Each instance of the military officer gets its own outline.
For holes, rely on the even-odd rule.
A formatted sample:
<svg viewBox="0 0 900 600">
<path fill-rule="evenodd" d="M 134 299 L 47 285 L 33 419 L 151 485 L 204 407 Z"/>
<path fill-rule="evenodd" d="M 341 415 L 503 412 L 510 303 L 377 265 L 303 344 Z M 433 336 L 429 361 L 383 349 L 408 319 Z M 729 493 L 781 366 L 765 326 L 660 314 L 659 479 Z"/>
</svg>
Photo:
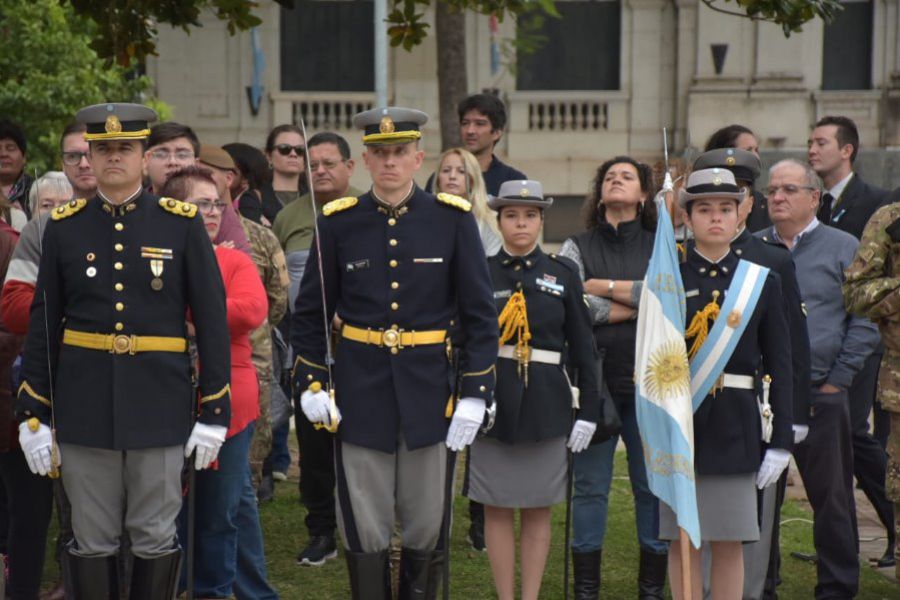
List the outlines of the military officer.
<svg viewBox="0 0 900 600">
<path fill-rule="evenodd" d="M 154 111 L 136 104 L 102 104 L 81 109 L 76 118 L 86 125 L 92 166 L 98 179 L 98 194 L 55 209 L 47 226 L 24 355 L 23 378 L 15 410 L 20 421 L 20 442 L 32 471 L 45 475 L 61 467 L 63 482 L 73 508 L 74 543 L 68 551 L 76 599 L 112 598 L 118 588 L 116 558 L 124 522 L 134 556 L 131 599 L 172 599 L 180 561 L 174 523 L 182 504 L 181 475 L 184 457 L 196 451 L 195 467 L 204 468 L 214 461 L 225 436 L 230 415 L 230 356 L 223 283 L 202 221 L 193 206 L 171 199 L 156 197 L 142 191 L 141 163 L 149 122 L 156 119 Z M 199 402 L 193 390 L 186 338 L 188 310 L 195 328 L 203 368 L 199 375 Z"/>
<path fill-rule="evenodd" d="M 694 401 L 695 474 L 702 541 L 712 543 L 711 597 L 741 598 L 743 585 L 743 563 L 741 543 L 758 540 L 757 488 L 762 490 L 774 484 L 789 463 L 792 438 L 792 379 L 789 350 L 781 338 L 787 326 L 779 277 L 769 269 L 739 257 L 731 244 L 738 226 L 738 205 L 745 197 L 730 170 L 716 168 L 693 171 L 678 199 L 696 239 L 680 269 L 685 292 L 688 325 L 686 332 L 692 375 L 691 385 Z M 768 375 L 762 398 L 774 414 L 768 448 L 762 449 L 763 428 L 756 394 L 757 376 Z M 676 600 L 681 596 L 680 545 L 673 544 L 670 551 L 669 574 Z M 678 538 L 677 524 L 669 507 L 661 503 L 660 538 L 671 540 Z M 695 582 L 698 578 L 700 562 L 697 550 L 691 549 Z"/>
<path fill-rule="evenodd" d="M 472 442 L 491 402 L 498 345 L 497 313 L 493 303 L 490 279 L 471 205 L 462 198 L 446 194 L 433 195 L 418 188 L 412 178 L 424 159 L 418 143 L 427 116 L 418 110 L 382 107 L 355 115 L 353 124 L 364 130 L 364 162 L 374 181 L 370 191 L 360 196 L 339 199 L 324 205 L 292 317 L 292 342 L 296 357 L 294 383 L 304 413 L 311 422 L 338 426 L 335 451 L 339 526 L 345 546 L 353 598 L 390 599 L 388 549 L 397 516 L 402 538 L 399 598 L 424 598 L 428 587 L 437 583 L 429 568 L 439 541 L 447 447 L 456 452 Z M 460 351 L 460 389 L 454 390 L 446 338 L 455 318 L 466 335 Z M 324 322 L 331 323 L 335 310 L 343 321 L 333 369 L 329 363 Z M 337 403 L 320 387 L 330 385 Z M 454 395 L 461 398 L 455 408 L 448 400 Z"/>
<path fill-rule="evenodd" d="M 746 195 L 738 206 L 738 233 L 731 243 L 731 248 L 738 257 L 769 268 L 780 277 L 782 296 L 784 300 L 789 334 L 793 389 L 793 406 L 792 413 L 795 441 L 799 443 L 807 435 L 810 404 L 810 353 L 806 319 L 791 253 L 779 243 L 754 237 L 747 227 L 747 221 L 754 203 L 752 184 L 760 175 L 761 165 L 759 158 L 751 152 L 734 148 L 723 148 L 705 152 L 696 159 L 692 170 L 716 168 L 729 170 Z M 779 559 L 779 516 L 786 484 L 786 474 L 776 485 L 765 489 L 762 498 L 760 542 L 744 545 L 745 581 L 744 598 L 748 600 L 762 599 L 766 588 L 773 594 L 777 578 Z"/>
</svg>

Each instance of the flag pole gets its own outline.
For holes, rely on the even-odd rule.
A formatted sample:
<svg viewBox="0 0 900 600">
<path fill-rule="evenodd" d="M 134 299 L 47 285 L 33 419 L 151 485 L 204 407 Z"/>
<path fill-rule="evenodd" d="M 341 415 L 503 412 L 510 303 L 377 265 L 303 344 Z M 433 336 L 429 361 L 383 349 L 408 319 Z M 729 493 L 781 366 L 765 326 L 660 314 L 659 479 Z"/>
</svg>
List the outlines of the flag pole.
<svg viewBox="0 0 900 600">
<path fill-rule="evenodd" d="M 682 588 L 682 596 L 683 600 L 692 600 L 692 591 L 691 568 L 690 550 L 691 544 L 687 533 L 684 529 L 679 527 L 679 538 L 681 562 Z"/>
</svg>

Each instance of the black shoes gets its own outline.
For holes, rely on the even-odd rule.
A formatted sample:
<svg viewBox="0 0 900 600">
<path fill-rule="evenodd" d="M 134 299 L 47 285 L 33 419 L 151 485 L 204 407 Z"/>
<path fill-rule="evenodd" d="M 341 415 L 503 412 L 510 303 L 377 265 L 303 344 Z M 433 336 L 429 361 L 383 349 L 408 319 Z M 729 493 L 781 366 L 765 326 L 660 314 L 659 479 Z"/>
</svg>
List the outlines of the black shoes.
<svg viewBox="0 0 900 600">
<path fill-rule="evenodd" d="M 310 538 L 308 545 L 297 555 L 297 563 L 303 566 L 320 566 L 324 564 L 326 560 L 335 558 L 337 554 L 335 539 L 333 535 L 321 535 Z"/>
<path fill-rule="evenodd" d="M 590 552 L 578 552 L 572 551 L 572 558 L 574 574 L 574 600 L 598 600 L 601 583 L 601 573 L 602 549 Z"/>
</svg>

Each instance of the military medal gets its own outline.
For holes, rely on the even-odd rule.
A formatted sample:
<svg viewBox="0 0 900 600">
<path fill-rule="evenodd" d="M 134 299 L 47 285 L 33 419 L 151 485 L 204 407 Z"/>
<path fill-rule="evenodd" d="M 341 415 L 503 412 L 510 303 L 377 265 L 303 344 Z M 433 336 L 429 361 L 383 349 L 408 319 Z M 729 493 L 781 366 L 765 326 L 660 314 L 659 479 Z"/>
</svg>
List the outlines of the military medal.
<svg viewBox="0 0 900 600">
<path fill-rule="evenodd" d="M 162 260 L 151 260 L 149 265 L 154 276 L 150 283 L 151 287 L 154 291 L 161 291 L 163 288 L 163 282 L 161 278 L 163 271 L 163 266 L 164 264 Z"/>
</svg>

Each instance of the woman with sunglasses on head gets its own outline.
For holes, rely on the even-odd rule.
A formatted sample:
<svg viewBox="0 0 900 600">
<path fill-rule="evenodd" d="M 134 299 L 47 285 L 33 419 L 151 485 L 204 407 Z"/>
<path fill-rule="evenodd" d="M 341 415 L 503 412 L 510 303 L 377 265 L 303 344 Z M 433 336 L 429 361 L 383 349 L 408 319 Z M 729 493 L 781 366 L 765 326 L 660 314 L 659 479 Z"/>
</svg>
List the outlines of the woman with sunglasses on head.
<svg viewBox="0 0 900 600">
<path fill-rule="evenodd" d="M 586 449 L 603 414 L 588 311 L 583 299 L 583 289 L 577 266 L 568 259 L 544 253 L 538 244 L 546 210 L 553 200 L 544 197 L 539 181 L 518 180 L 505 182 L 489 205 L 498 212 L 499 229 L 503 237 L 502 249 L 488 260 L 499 317 L 500 337 L 499 358 L 496 365 L 496 421 L 485 437 L 476 440 L 470 449 L 469 497 L 485 504 L 485 530 L 487 550 L 499 600 L 537 600 L 551 538 L 551 507 L 566 498 L 567 446 L 574 454 Z M 515 595 L 515 510 L 520 515 L 521 596 Z M 565 368 L 579 370 L 580 408 L 574 411 L 572 390 Z M 601 423 L 602 435 L 608 429 Z"/>
<path fill-rule="evenodd" d="M 266 294 L 255 265 L 243 252 L 220 245 L 214 249 L 224 286 L 231 346 L 231 419 L 224 443 L 218 455 L 218 468 L 198 471 L 195 480 L 195 500 L 202 509 L 197 511 L 195 523 L 187 524 L 184 508 L 179 522 L 179 538 L 186 541 L 185 528 L 189 525 L 194 528 L 194 596 L 200 598 L 230 598 L 237 569 L 248 565 L 238 565 L 238 538 L 242 542 L 241 554 L 247 556 L 247 546 L 258 547 L 256 569 L 261 580 L 265 581 L 265 568 L 255 495 L 250 482 L 249 449 L 254 423 L 259 414 L 258 380 L 251 356 L 249 334 L 265 321 L 267 310 Z M 163 195 L 196 205 L 212 244 L 218 234 L 226 204 L 218 195 L 215 182 L 208 168 L 193 166 L 174 172 L 160 191 Z M 187 583 L 182 579 L 182 590 Z"/>
</svg>

